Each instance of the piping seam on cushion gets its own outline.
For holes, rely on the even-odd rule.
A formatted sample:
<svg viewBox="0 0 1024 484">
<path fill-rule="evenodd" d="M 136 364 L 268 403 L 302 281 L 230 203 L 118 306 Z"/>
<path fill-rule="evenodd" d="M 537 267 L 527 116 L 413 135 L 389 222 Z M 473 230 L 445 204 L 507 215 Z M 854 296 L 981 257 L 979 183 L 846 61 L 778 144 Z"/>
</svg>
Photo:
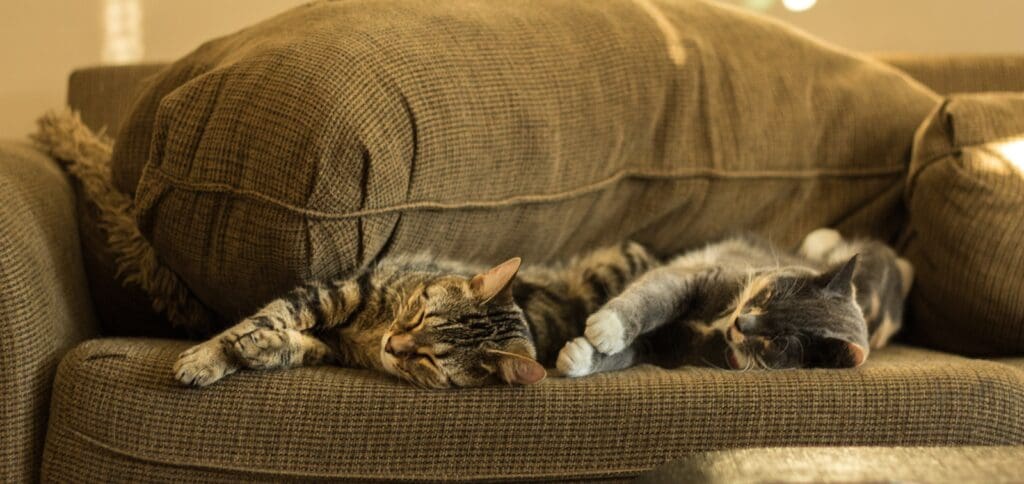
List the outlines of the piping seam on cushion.
<svg viewBox="0 0 1024 484">
<path fill-rule="evenodd" d="M 415 210 L 444 210 L 501 208 L 529 204 L 557 202 L 576 198 L 599 191 L 624 179 L 662 179 L 675 180 L 698 179 L 789 179 L 844 178 L 877 178 L 903 174 L 908 170 L 904 165 L 860 170 L 761 171 L 731 172 L 709 169 L 688 170 L 674 173 L 654 173 L 631 170 L 621 170 L 602 180 L 571 190 L 547 194 L 535 194 L 516 196 L 502 199 L 455 202 L 441 202 L 431 201 L 413 202 L 387 207 L 360 210 L 347 213 L 334 213 L 308 209 L 284 202 L 256 191 L 243 189 L 220 183 L 198 183 L 186 181 L 169 175 L 158 169 L 149 170 L 147 174 L 177 188 L 192 191 L 229 193 L 264 202 L 312 218 L 334 220 L 349 219 Z"/>
</svg>

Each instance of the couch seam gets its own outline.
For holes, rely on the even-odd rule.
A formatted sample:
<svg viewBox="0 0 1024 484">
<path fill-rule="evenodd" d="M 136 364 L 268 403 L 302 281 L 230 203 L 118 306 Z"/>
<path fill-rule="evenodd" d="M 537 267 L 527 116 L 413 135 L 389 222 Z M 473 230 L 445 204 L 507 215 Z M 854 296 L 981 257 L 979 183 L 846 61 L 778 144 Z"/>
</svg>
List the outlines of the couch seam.
<svg viewBox="0 0 1024 484">
<path fill-rule="evenodd" d="M 698 179 L 790 179 L 794 180 L 828 178 L 876 178 L 897 175 L 907 172 L 907 166 L 900 166 L 855 170 L 757 171 L 727 171 L 712 169 L 693 169 L 677 172 L 652 172 L 624 169 L 596 182 L 570 190 L 548 193 L 522 195 L 493 200 L 474 200 L 454 202 L 427 201 L 411 202 L 379 208 L 364 209 L 346 213 L 326 212 L 297 206 L 253 190 L 241 189 L 227 184 L 211 182 L 205 183 L 190 182 L 168 174 L 157 168 L 150 171 L 150 175 L 175 188 L 198 192 L 227 193 L 265 203 L 315 219 L 336 220 L 351 219 L 414 210 L 443 210 L 503 208 L 521 205 L 556 202 L 578 198 L 604 189 L 626 179 L 662 179 L 675 180 Z"/>
<path fill-rule="evenodd" d="M 225 471 L 268 476 L 329 478 L 341 478 L 351 480 L 386 482 L 402 481 L 421 482 L 428 482 L 431 480 L 418 477 L 389 478 L 363 475 L 358 476 L 324 472 L 322 473 L 298 470 L 292 471 L 281 471 L 199 463 L 181 462 L 140 455 L 130 451 L 113 446 L 73 428 L 65 427 L 63 431 L 68 432 L 88 443 L 114 454 L 143 462 L 182 468 L 191 468 L 205 470 Z M 649 468 L 621 468 L 599 472 L 591 472 L 573 473 L 569 475 L 565 473 L 536 473 L 501 475 L 491 475 L 484 477 L 467 477 L 460 479 L 436 479 L 437 482 L 475 482 L 530 478 L 599 478 L 635 476 L 651 469 Z"/>
</svg>

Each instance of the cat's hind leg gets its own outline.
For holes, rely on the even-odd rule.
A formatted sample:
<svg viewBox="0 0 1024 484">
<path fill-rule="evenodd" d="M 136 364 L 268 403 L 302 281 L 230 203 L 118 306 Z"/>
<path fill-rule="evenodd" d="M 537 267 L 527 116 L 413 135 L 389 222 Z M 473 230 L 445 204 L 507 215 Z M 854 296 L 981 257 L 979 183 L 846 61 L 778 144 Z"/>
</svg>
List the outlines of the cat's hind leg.
<svg viewBox="0 0 1024 484">
<path fill-rule="evenodd" d="M 565 376 L 572 377 L 580 377 L 600 372 L 620 370 L 630 367 L 640 362 L 640 350 L 638 342 L 615 354 L 610 355 L 602 353 L 594 348 L 586 337 L 577 337 L 567 343 L 560 352 L 556 364 L 557 369 Z"/>
</svg>

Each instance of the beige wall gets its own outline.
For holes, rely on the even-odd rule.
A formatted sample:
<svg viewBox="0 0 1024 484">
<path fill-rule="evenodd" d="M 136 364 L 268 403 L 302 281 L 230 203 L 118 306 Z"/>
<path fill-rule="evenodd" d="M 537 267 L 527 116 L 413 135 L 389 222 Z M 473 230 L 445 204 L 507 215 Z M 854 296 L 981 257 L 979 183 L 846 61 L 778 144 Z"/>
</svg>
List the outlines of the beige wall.
<svg viewBox="0 0 1024 484">
<path fill-rule="evenodd" d="M 804 13 L 786 12 L 776 0 L 768 12 L 840 45 L 867 51 L 952 52 L 1024 52 L 1024 0 L 819 0 L 817 6 Z M 0 137 L 19 137 L 31 131 L 34 119 L 46 109 L 64 104 L 66 75 L 75 67 L 100 63 L 104 36 L 103 16 L 105 0 L 0 0 L 0 121 Z M 181 56 L 206 39 L 231 32 L 265 17 L 304 2 L 300 0 L 139 0 L 142 10 L 141 33 L 145 61 L 165 61 Z M 743 4 L 745 0 L 724 0 L 736 4 Z"/>
<path fill-rule="evenodd" d="M 24 136 L 33 129 L 35 119 L 48 108 L 62 106 L 65 102 L 67 76 L 76 67 L 101 63 L 104 35 L 104 0 L 0 0 L 0 77 L 0 138 Z M 161 61 L 172 60 L 185 54 L 207 39 L 229 33 L 301 3 L 305 0 L 141 0 L 143 61 Z"/>
</svg>

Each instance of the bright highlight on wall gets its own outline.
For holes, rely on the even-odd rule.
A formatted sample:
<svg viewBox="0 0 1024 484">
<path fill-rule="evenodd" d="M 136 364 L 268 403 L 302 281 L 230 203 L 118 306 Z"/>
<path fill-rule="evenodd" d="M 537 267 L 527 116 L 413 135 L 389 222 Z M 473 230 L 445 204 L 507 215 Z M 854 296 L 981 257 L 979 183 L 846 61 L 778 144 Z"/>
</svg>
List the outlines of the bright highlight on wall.
<svg viewBox="0 0 1024 484">
<path fill-rule="evenodd" d="M 1018 173 L 1024 173 L 1024 136 L 1010 140 L 997 144 L 993 147 L 994 151 L 1007 163 L 1016 169 Z"/>
<path fill-rule="evenodd" d="M 817 0 L 782 0 L 783 6 L 787 9 L 794 12 L 801 12 L 809 9 L 816 5 Z M 743 0 L 742 4 L 749 8 L 765 12 L 769 11 L 775 4 L 777 0 Z"/>
<path fill-rule="evenodd" d="M 785 8 L 791 11 L 798 12 L 806 11 L 814 6 L 817 2 L 817 0 L 783 0 L 782 2 Z"/>
<path fill-rule="evenodd" d="M 101 21 L 104 35 L 101 58 L 103 63 L 112 64 L 124 64 L 142 61 L 144 50 L 142 36 L 142 6 L 140 0 L 105 0 Z"/>
</svg>

